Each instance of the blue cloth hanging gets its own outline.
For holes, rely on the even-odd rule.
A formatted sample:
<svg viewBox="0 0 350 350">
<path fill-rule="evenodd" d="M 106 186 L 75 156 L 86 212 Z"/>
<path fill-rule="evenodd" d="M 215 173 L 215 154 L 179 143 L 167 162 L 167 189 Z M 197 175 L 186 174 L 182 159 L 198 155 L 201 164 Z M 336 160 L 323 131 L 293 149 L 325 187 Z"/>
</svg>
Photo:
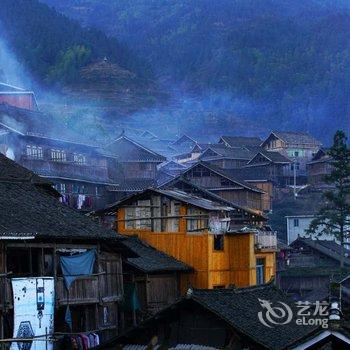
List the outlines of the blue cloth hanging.
<svg viewBox="0 0 350 350">
<path fill-rule="evenodd" d="M 60 262 L 65 284 L 68 290 L 77 277 L 82 276 L 87 276 L 93 274 L 93 269 L 96 253 L 96 249 L 91 250 L 84 253 L 72 256 L 60 256 Z"/>
<path fill-rule="evenodd" d="M 70 330 L 72 330 L 72 317 L 71 312 L 69 306 L 70 305 L 67 305 L 66 310 L 65 317 L 65 321 L 68 326 L 69 326 Z"/>
</svg>

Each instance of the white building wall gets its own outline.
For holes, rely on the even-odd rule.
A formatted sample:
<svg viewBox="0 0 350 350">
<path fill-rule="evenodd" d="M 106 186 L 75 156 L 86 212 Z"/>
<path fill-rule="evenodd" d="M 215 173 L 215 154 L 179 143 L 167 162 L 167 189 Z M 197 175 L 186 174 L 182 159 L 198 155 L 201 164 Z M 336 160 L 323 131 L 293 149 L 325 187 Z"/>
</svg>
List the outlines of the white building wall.
<svg viewBox="0 0 350 350">
<path fill-rule="evenodd" d="M 316 234 L 311 236 L 306 234 L 310 224 L 314 217 L 310 215 L 311 216 L 290 216 L 286 217 L 287 223 L 287 241 L 288 245 L 290 244 L 299 237 L 303 237 L 322 240 L 334 240 L 334 236 L 326 235 L 325 234 L 319 235 Z M 320 229 L 318 232 L 322 230 Z"/>
</svg>

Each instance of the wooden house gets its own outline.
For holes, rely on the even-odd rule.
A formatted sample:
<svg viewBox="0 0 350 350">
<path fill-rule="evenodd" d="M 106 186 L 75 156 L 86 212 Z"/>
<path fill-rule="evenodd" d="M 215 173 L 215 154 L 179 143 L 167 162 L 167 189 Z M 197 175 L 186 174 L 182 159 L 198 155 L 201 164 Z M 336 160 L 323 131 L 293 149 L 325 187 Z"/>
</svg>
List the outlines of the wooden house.
<svg viewBox="0 0 350 350">
<path fill-rule="evenodd" d="M 103 154 L 109 157 L 109 169 L 112 173 L 109 174 L 110 177 L 118 180 L 116 185 L 109 187 L 111 193 L 114 201 L 124 197 L 128 194 L 143 190 L 155 184 L 157 173 L 157 167 L 167 159 L 165 157 L 151 150 L 122 134 L 120 137 L 106 145 L 102 151 Z"/>
<path fill-rule="evenodd" d="M 215 144 L 207 147 L 198 158 L 201 160 L 218 167 L 225 169 L 231 169 L 240 168 L 246 165 L 253 155 L 252 151 L 244 147 L 229 147 L 224 144 Z"/>
<path fill-rule="evenodd" d="M 75 333 L 92 331 L 98 333 L 101 340 L 117 335 L 123 324 L 120 306 L 123 296 L 122 253 L 129 249 L 121 244 L 121 236 L 117 236 L 114 231 L 105 229 L 80 213 L 58 202 L 59 194 L 43 179 L 0 154 L 0 315 L 0 339 L 11 339 L 13 335 L 15 303 L 13 298 L 15 291 L 10 287 L 16 277 L 25 280 L 48 278 L 53 281 L 54 309 L 50 325 L 46 330 L 42 329 L 38 335 L 44 335 L 47 330 L 59 344 L 63 336 L 59 332 L 67 332 L 67 308 L 70 307 L 71 331 Z M 80 258 L 82 253 L 90 253 L 89 267 L 87 272 L 77 272 L 77 276 L 63 269 L 62 258 Z M 37 289 L 38 318 L 42 307 L 39 301 L 44 299 L 39 294 L 45 292 L 44 287 Z M 64 282 L 67 277 L 72 278 L 70 287 Z M 31 334 L 21 333 L 21 337 Z M 21 314 L 18 308 L 17 318 Z"/>
<path fill-rule="evenodd" d="M 173 156 L 177 163 L 182 164 L 184 165 L 189 164 L 197 160 L 200 156 L 210 145 L 211 144 L 205 143 L 200 143 L 196 142 L 193 148 L 188 149 L 186 148 L 181 150 L 186 151 L 179 154 Z M 190 143 L 189 146 L 191 145 Z"/>
<path fill-rule="evenodd" d="M 186 168 L 187 167 L 182 164 L 178 163 L 174 161 L 168 161 L 164 163 L 163 163 L 158 167 L 158 171 L 162 171 L 168 174 L 173 177 L 177 176 L 183 172 Z"/>
<path fill-rule="evenodd" d="M 262 149 L 257 152 L 247 163 L 245 167 L 247 170 L 247 172 L 251 170 L 252 172 L 264 174 L 264 177 L 278 186 L 284 186 L 286 182 L 285 177 L 288 177 L 289 173 L 290 165 L 293 163 L 291 159 L 280 153 L 276 151 L 267 151 Z"/>
<path fill-rule="evenodd" d="M 290 244 L 291 249 L 286 256 L 280 259 L 279 264 L 281 268 L 277 277 L 277 283 L 280 288 L 293 296 L 295 299 L 313 301 L 311 298 L 320 298 L 328 295 L 328 289 L 330 280 L 337 276 L 341 276 L 346 271 L 350 271 L 350 251 L 346 249 L 345 252 L 344 264 L 345 268 L 342 272 L 340 268 L 341 248 L 339 244 L 333 241 L 325 240 L 314 240 L 310 238 L 305 238 L 299 237 Z"/>
<path fill-rule="evenodd" d="M 206 199 L 219 203 L 223 205 L 232 207 L 234 210 L 229 212 L 230 220 L 230 226 L 231 228 L 235 227 L 239 229 L 245 226 L 254 226 L 261 227 L 265 226 L 267 221 L 267 217 L 257 210 L 250 208 L 237 205 L 202 187 L 197 185 L 180 175 L 166 182 L 159 185 L 158 188 L 163 189 L 174 189 L 191 194 L 192 195 Z"/>
<path fill-rule="evenodd" d="M 261 145 L 262 141 L 259 137 L 239 136 L 221 136 L 218 142 L 220 144 L 222 144 L 228 147 L 235 148 L 245 148 L 258 147 Z"/>
<path fill-rule="evenodd" d="M 11 85 L 3 83 L 0 83 L 0 104 L 5 104 L 23 109 L 34 111 L 38 111 L 38 108 L 34 92 L 30 91 Z"/>
<path fill-rule="evenodd" d="M 115 184 L 108 174 L 108 158 L 100 154 L 97 146 L 85 143 L 85 139 L 56 122 L 49 116 L 37 111 L 32 111 L 3 104 L 0 107 L 0 152 L 43 177 L 48 178 L 62 195 L 62 201 L 72 207 L 88 211 L 104 207 L 108 204 L 107 186 Z"/>
<path fill-rule="evenodd" d="M 270 179 L 266 170 L 258 168 L 252 167 L 244 167 L 242 168 L 232 169 L 226 170 L 227 175 L 235 178 L 259 189 L 263 192 L 261 200 L 262 202 L 261 210 L 266 213 L 272 210 L 272 204 L 276 194 L 276 184 Z"/>
<path fill-rule="evenodd" d="M 197 141 L 185 134 L 183 135 L 173 142 L 172 141 L 172 146 L 182 150 L 191 150 L 197 143 Z"/>
<path fill-rule="evenodd" d="M 182 176 L 186 179 L 210 191 L 231 202 L 240 206 L 255 209 L 262 211 L 263 209 L 263 196 L 264 192 L 256 187 L 242 180 L 236 178 L 227 171 L 207 163 L 208 162 L 198 162 L 182 173 Z"/>
<path fill-rule="evenodd" d="M 232 284 L 239 286 L 248 286 L 270 280 L 275 273 L 276 233 L 255 229 L 238 230 L 236 224 L 231 228 L 230 214 L 238 209 L 233 207 L 177 190 L 157 189 L 149 189 L 142 193 L 136 194 L 122 200 L 104 211 L 105 215 L 115 215 L 117 232 L 124 235 L 136 235 L 141 239 L 157 249 L 166 253 L 194 268 L 194 272 L 181 277 L 181 284 L 183 292 L 190 284 L 198 288 L 222 288 Z"/>
<path fill-rule="evenodd" d="M 288 132 L 272 131 L 268 137 L 262 142 L 261 147 L 269 151 L 276 151 L 286 156 L 293 161 L 288 172 L 285 172 L 285 176 L 289 176 L 289 184 L 293 184 L 293 178 L 295 173 L 300 183 L 306 183 L 306 165 L 319 150 L 321 146 L 321 142 L 320 142 L 307 133 L 299 132 Z M 293 171 L 295 166 L 295 172 Z"/>
<path fill-rule="evenodd" d="M 123 245 L 136 255 L 123 260 L 124 286 L 135 290 L 135 295 L 137 299 L 138 305 L 127 304 L 129 308 L 124 308 L 124 315 L 126 326 L 128 322 L 133 324 L 137 323 L 176 301 L 181 296 L 180 283 L 181 276 L 185 275 L 193 270 L 190 266 L 156 249 L 135 236 L 131 236 L 123 241 Z"/>
<path fill-rule="evenodd" d="M 149 349 L 163 348 L 172 349 L 254 349 L 258 350 L 317 349 L 311 346 L 325 340 L 324 330 L 318 325 L 298 325 L 296 321 L 298 309 L 294 302 L 272 284 L 239 289 L 234 288 L 206 290 L 189 290 L 187 295 L 169 307 L 161 311 L 138 326 L 129 330 L 120 336 L 101 345 L 100 350 L 110 350 L 118 348 Z M 263 305 L 264 300 L 274 306 L 283 305 L 293 315 L 288 323 L 286 318 L 278 325 L 263 323 L 266 310 Z M 349 337 L 338 336 L 338 344 L 349 345 Z M 310 348 L 307 343 L 312 339 Z"/>
<path fill-rule="evenodd" d="M 327 150 L 321 148 L 314 156 L 308 164 L 307 162 L 307 167 L 308 183 L 312 185 L 317 187 L 325 185 L 325 177 L 331 173 L 332 169 L 332 158 L 327 154 Z"/>
</svg>

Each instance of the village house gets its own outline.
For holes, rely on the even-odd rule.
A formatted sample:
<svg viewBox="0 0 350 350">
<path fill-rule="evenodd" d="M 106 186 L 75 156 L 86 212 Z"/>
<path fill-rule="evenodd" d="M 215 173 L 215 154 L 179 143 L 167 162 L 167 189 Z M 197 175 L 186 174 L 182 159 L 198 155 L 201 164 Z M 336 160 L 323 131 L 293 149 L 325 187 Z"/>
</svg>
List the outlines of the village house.
<svg viewBox="0 0 350 350">
<path fill-rule="evenodd" d="M 340 270 L 341 250 L 340 245 L 334 241 L 305 238 L 299 237 L 290 244 L 290 250 L 283 256 L 279 256 L 278 264 L 280 268 L 276 280 L 277 284 L 282 290 L 291 295 L 297 300 L 307 300 L 309 301 L 322 300 L 328 296 L 329 283 L 332 279 L 341 277 L 344 273 L 349 274 L 350 270 L 350 251 L 346 249 L 344 260 L 344 269 Z"/>
<path fill-rule="evenodd" d="M 0 154 L 0 228 L 0 329 L 1 339 L 11 339 L 15 336 L 28 338 L 47 333 L 50 338 L 54 340 L 56 349 L 66 349 L 65 341 L 71 342 L 73 336 L 97 334 L 100 341 L 105 341 L 125 329 L 140 322 L 178 299 L 181 294 L 180 282 L 182 277 L 193 272 L 193 268 L 140 240 L 135 236 L 121 236 L 111 230 L 103 228 L 89 218 L 66 206 L 59 202 L 60 195 L 46 179 L 40 177 Z M 17 308 L 17 301 L 18 290 L 29 288 L 33 283 L 43 285 L 36 291 L 29 291 L 47 299 L 48 305 L 36 304 L 32 317 L 31 325 L 27 319 L 23 319 L 21 331 L 14 329 L 18 324 L 14 319 L 14 313 L 23 318 Z M 50 319 L 40 318 L 43 309 Z M 37 322 L 45 324 L 46 328 L 38 329 Z M 35 302 L 35 295 L 29 294 Z M 48 342 L 49 350 L 53 342 Z"/>
<path fill-rule="evenodd" d="M 129 330 L 116 338 L 103 344 L 99 349 L 104 350 L 110 350 L 118 348 L 149 349 L 165 348 L 170 349 L 253 349 L 262 350 L 321 349 L 324 345 L 328 345 L 330 349 L 349 349 L 350 339 L 346 330 L 339 325 L 325 329 L 319 324 L 299 325 L 297 320 L 299 310 L 296 304 L 272 284 L 263 285 L 247 288 L 238 288 L 203 290 L 199 289 L 189 289 L 187 295 L 169 307 L 164 309 L 138 326 Z M 267 311 L 264 307 L 272 305 L 284 305 L 283 311 L 287 313 L 280 324 L 269 324 L 269 320 L 265 316 Z M 307 321 L 313 317 L 306 317 Z"/>
<path fill-rule="evenodd" d="M 102 149 L 101 153 L 109 158 L 108 164 L 109 174 L 110 177 L 118 180 L 117 184 L 109 187 L 111 201 L 115 201 L 133 193 L 141 191 L 156 184 L 157 168 L 160 164 L 166 161 L 165 157 L 151 150 L 131 139 L 124 134 L 122 134 L 116 139 L 108 144 Z"/>
<path fill-rule="evenodd" d="M 172 146 L 179 150 L 186 151 L 190 151 L 197 143 L 198 142 L 191 137 L 185 134 L 184 134 L 176 140 L 171 143 Z"/>
<path fill-rule="evenodd" d="M 198 158 L 201 160 L 218 167 L 225 169 L 231 169 L 240 168 L 246 165 L 253 155 L 252 151 L 246 148 L 242 147 L 228 147 L 222 144 L 214 144 L 207 147 L 201 154 Z"/>
<path fill-rule="evenodd" d="M 191 182 L 204 188 L 233 203 L 243 207 L 246 207 L 263 211 L 263 197 L 264 191 L 250 184 L 243 180 L 235 178 L 227 171 L 202 161 L 196 163 L 187 169 L 182 174 L 183 177 Z"/>
<path fill-rule="evenodd" d="M 263 149 L 257 152 L 247 163 L 245 167 L 246 173 L 252 172 L 256 174 L 264 174 L 262 176 L 273 183 L 277 186 L 284 186 L 286 182 L 285 177 L 289 175 L 290 165 L 293 163 L 291 159 L 276 151 L 267 151 Z"/>
<path fill-rule="evenodd" d="M 122 244 L 136 255 L 123 260 L 124 288 L 125 295 L 124 312 L 124 320 L 126 328 L 136 324 L 176 301 L 181 296 L 180 283 L 181 276 L 193 271 L 191 267 L 184 263 L 154 248 L 145 242 L 140 240 L 137 236 L 129 236 Z"/>
<path fill-rule="evenodd" d="M 173 189 L 149 189 L 141 193 L 130 196 L 103 211 L 96 214 L 101 215 L 114 215 L 116 222 L 116 229 L 119 234 L 128 235 L 136 235 L 142 240 L 157 249 L 164 252 L 194 268 L 193 273 L 181 276 L 181 291 L 186 290 L 189 284 L 197 288 L 224 288 L 230 285 L 247 286 L 264 283 L 272 278 L 275 274 L 276 233 L 261 228 L 251 229 L 238 229 L 233 219 L 231 230 L 230 213 L 243 210 Z"/>
<path fill-rule="evenodd" d="M 223 205 L 232 207 L 234 210 L 230 212 L 230 227 L 233 228 L 240 229 L 245 226 L 257 226 L 261 227 L 266 225 L 267 221 L 267 217 L 260 211 L 255 209 L 240 206 L 227 200 L 212 192 L 186 179 L 180 175 L 158 186 L 159 189 L 175 189 L 206 199 L 219 203 Z"/>
<path fill-rule="evenodd" d="M 126 256 L 137 256 L 122 244 L 123 237 L 111 230 L 107 230 L 78 212 L 58 202 L 59 194 L 48 182 L 0 154 L 0 315 L 0 339 L 10 339 L 14 337 L 27 338 L 34 336 L 52 336 L 57 346 L 64 340 L 63 333 L 97 334 L 101 342 L 117 334 L 123 327 L 123 319 L 121 305 L 123 298 L 123 286 L 122 253 Z M 52 343 L 47 342 L 47 348 L 51 349 Z"/>
<path fill-rule="evenodd" d="M 321 142 L 320 142 L 307 133 L 297 132 L 288 132 L 272 131 L 268 137 L 262 142 L 261 147 L 268 151 L 272 151 L 279 152 L 293 161 L 288 172 L 286 170 L 284 176 L 287 177 L 287 184 L 292 185 L 294 182 L 294 176 L 296 176 L 298 183 L 306 183 L 307 179 L 306 165 L 319 150 L 321 146 Z"/>
<path fill-rule="evenodd" d="M 231 176 L 259 189 L 263 192 L 261 197 L 262 205 L 261 210 L 265 213 L 271 212 L 273 205 L 273 201 L 276 195 L 276 185 L 269 177 L 269 175 L 266 169 L 260 169 L 248 167 L 244 167 L 242 168 L 232 169 L 228 169 L 224 172 L 229 176 Z"/>
<path fill-rule="evenodd" d="M 331 173 L 332 169 L 332 158 L 327 154 L 327 150 L 322 148 L 316 153 L 309 163 L 307 163 L 307 167 L 308 183 L 316 187 L 321 187 L 325 185 L 325 177 Z"/>
<path fill-rule="evenodd" d="M 30 91 L 11 85 L 3 83 L 0 83 L 0 104 L 6 104 L 20 108 L 32 111 L 37 111 L 38 108 L 34 92 Z"/>
<path fill-rule="evenodd" d="M 262 141 L 259 137 L 237 136 L 221 136 L 218 142 L 219 144 L 223 144 L 227 147 L 236 148 L 245 148 L 249 149 L 253 147 L 258 147 L 261 145 Z"/>
<path fill-rule="evenodd" d="M 36 110 L 30 110 L 3 103 L 0 107 L 0 153 L 4 154 L 9 158 L 30 169 L 36 173 L 52 182 L 57 190 L 62 194 L 62 201 L 71 207 L 87 211 L 104 207 L 108 204 L 108 197 L 107 186 L 115 184 L 108 174 L 108 158 L 101 155 L 96 145 L 87 144 L 83 138 L 59 123 L 51 117 Z"/>
</svg>

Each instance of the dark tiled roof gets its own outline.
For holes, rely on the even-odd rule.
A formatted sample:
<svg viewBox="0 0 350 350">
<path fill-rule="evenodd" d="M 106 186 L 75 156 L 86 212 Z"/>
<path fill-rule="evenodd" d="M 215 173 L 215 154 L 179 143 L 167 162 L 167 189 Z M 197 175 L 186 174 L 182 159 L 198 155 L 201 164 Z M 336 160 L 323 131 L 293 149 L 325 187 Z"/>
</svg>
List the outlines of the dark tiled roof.
<svg viewBox="0 0 350 350">
<path fill-rule="evenodd" d="M 27 181 L 38 184 L 50 184 L 48 181 L 40 177 L 29 170 L 16 163 L 0 153 L 0 181 Z"/>
<path fill-rule="evenodd" d="M 148 188 L 157 186 L 156 185 L 156 181 L 153 179 L 146 178 L 148 179 L 126 179 L 122 181 L 119 182 L 118 185 L 108 186 L 108 190 L 112 192 L 137 192 L 142 191 Z"/>
<path fill-rule="evenodd" d="M 297 313 L 297 309 L 294 303 L 283 293 L 271 284 L 253 287 L 236 289 L 194 290 L 192 298 L 230 324 L 230 325 L 255 341 L 268 348 L 276 350 L 280 349 L 284 349 L 317 329 L 317 327 L 311 326 L 299 326 L 295 324 L 295 316 Z M 282 302 L 288 305 L 295 312 L 292 321 L 284 325 L 268 328 L 261 323 L 258 317 L 259 312 L 264 311 L 258 299 L 273 303 L 273 306 L 277 306 Z"/>
<path fill-rule="evenodd" d="M 87 217 L 65 205 L 61 204 L 55 196 L 49 194 L 40 181 L 33 181 L 31 180 L 39 178 L 28 170 L 1 156 L 0 161 L 0 237 L 11 237 L 9 238 L 28 237 L 67 238 L 91 239 L 106 238 L 113 239 L 117 237 L 114 231 L 105 229 Z"/>
<path fill-rule="evenodd" d="M 258 146 L 260 145 L 262 141 L 260 138 L 256 137 L 233 136 L 232 136 L 222 136 L 220 140 L 222 140 L 228 144 L 229 146 L 234 147 L 254 146 Z"/>
<path fill-rule="evenodd" d="M 233 169 L 225 169 L 225 173 L 242 181 L 266 181 L 270 179 L 271 177 L 269 169 L 265 167 L 250 166 L 250 167 L 239 168 Z"/>
<path fill-rule="evenodd" d="M 135 253 L 139 257 L 128 258 L 127 261 L 130 265 L 146 273 L 150 273 L 172 271 L 192 271 L 192 268 L 186 264 L 156 249 L 146 243 L 142 241 L 136 237 L 129 237 L 123 241 L 123 245 L 127 246 L 131 251 Z"/>
<path fill-rule="evenodd" d="M 181 183 L 187 186 L 191 189 L 190 191 L 184 190 L 187 192 L 193 193 L 194 192 L 205 198 L 215 201 L 224 205 L 231 206 L 236 209 L 240 210 L 245 211 L 250 214 L 255 215 L 262 219 L 266 219 L 266 217 L 256 210 L 246 207 L 240 206 L 230 201 L 225 199 L 214 193 L 204 188 L 193 183 L 189 180 L 186 179 L 180 175 L 164 183 L 159 184 L 158 188 L 168 189 L 177 188 L 177 185 L 181 185 Z"/>
<path fill-rule="evenodd" d="M 182 174 L 184 174 L 191 169 L 198 165 L 202 165 L 209 169 L 210 170 L 230 180 L 235 183 L 253 191 L 263 193 L 263 191 L 252 185 L 251 185 L 243 180 L 235 177 L 230 171 L 230 170 L 220 168 L 209 163 L 207 162 L 202 161 L 198 162 L 188 169 Z"/>
<path fill-rule="evenodd" d="M 318 163 L 321 162 L 332 162 L 332 160 L 331 156 L 327 153 L 329 151 L 323 148 L 322 148 L 313 156 L 312 160 L 308 164 Z"/>
<path fill-rule="evenodd" d="M 239 159 L 243 159 L 250 160 L 253 155 L 253 153 L 249 150 L 245 148 L 241 147 L 237 147 L 231 148 L 221 144 L 216 144 L 218 145 L 210 145 L 206 150 L 210 150 L 214 151 L 217 155 L 218 158 Z M 205 160 L 207 158 L 212 158 L 212 156 L 206 156 L 204 151 L 202 155 L 201 154 L 201 159 Z"/>
<path fill-rule="evenodd" d="M 301 243 L 306 245 L 313 249 L 314 249 L 323 254 L 327 256 L 340 262 L 341 258 L 341 248 L 340 244 L 336 243 L 335 241 L 321 240 L 309 238 L 304 238 L 300 237 L 291 244 L 291 247 Z M 344 259 L 344 265 L 350 266 L 350 250 L 346 249 L 344 251 L 345 256 Z"/>
<path fill-rule="evenodd" d="M 11 131 L 23 136 L 39 138 L 71 143 L 88 146 L 89 147 L 94 147 L 97 145 L 92 145 L 86 140 L 84 136 L 73 131 L 58 119 L 44 113 L 37 111 L 33 111 L 15 107 L 7 104 L 0 104 L 0 126 Z"/>
<path fill-rule="evenodd" d="M 157 194 L 163 195 L 167 197 L 172 198 L 181 202 L 187 203 L 200 208 L 210 211 L 231 211 L 235 208 L 228 206 L 226 206 L 218 202 L 210 200 L 200 197 L 175 189 L 160 189 L 150 188 L 142 192 L 132 194 L 127 197 L 122 199 L 116 203 L 109 206 L 105 209 L 97 211 L 96 213 L 99 214 L 103 213 L 112 214 L 123 204 L 136 199 L 141 195 L 143 199 L 149 194 Z"/>
<path fill-rule="evenodd" d="M 273 131 L 272 134 L 273 134 L 278 138 L 286 142 L 287 143 L 295 144 L 314 145 L 321 145 L 321 143 L 314 138 L 314 137 L 307 133 L 301 132 L 291 132 L 277 131 Z"/>
<path fill-rule="evenodd" d="M 125 162 L 153 162 L 160 163 L 166 160 L 165 157 L 149 149 L 124 135 L 122 135 L 115 140 L 110 143 L 103 148 L 102 153 L 116 158 L 120 161 Z"/>
<path fill-rule="evenodd" d="M 172 143 L 174 145 L 179 145 L 185 142 L 185 143 L 189 143 L 188 142 L 193 144 L 193 146 L 198 142 L 189 136 L 185 134 L 184 134 Z"/>
<path fill-rule="evenodd" d="M 280 163 L 287 164 L 292 162 L 289 158 L 276 151 L 273 151 L 261 150 L 254 156 L 253 160 L 258 154 L 260 154 L 268 160 L 274 163 Z M 250 163 L 249 161 L 248 165 Z"/>
<path fill-rule="evenodd" d="M 104 348 L 110 349 L 112 345 L 127 343 L 131 341 L 137 343 L 136 339 L 137 335 L 150 329 L 154 331 L 156 322 L 158 325 L 170 323 L 169 313 L 171 313 L 188 308 L 190 303 L 194 303 L 198 304 L 210 312 L 213 316 L 224 322 L 228 328 L 233 328 L 234 330 L 256 346 L 251 348 L 280 350 L 292 348 L 294 344 L 296 344 L 310 336 L 318 334 L 321 330 L 319 326 L 301 326 L 296 324 L 296 317 L 298 310 L 295 303 L 290 299 L 281 291 L 271 284 L 267 284 L 259 286 L 236 289 L 215 289 L 207 290 L 203 289 L 193 290 L 191 295 L 184 297 L 174 304 L 162 310 L 138 326 L 115 338 L 106 343 Z M 281 303 L 288 305 L 293 314 L 291 321 L 285 324 L 273 325 L 269 328 L 262 323 L 259 318 L 259 313 L 265 314 L 264 309 L 260 303 L 272 303 L 272 307 L 281 307 L 287 309 Z"/>
<path fill-rule="evenodd" d="M 183 202 L 199 207 L 203 209 L 217 211 L 217 210 L 221 211 L 229 211 L 233 210 L 233 208 L 229 206 L 225 206 L 215 201 L 192 195 L 182 191 L 174 189 L 157 189 L 156 192 Z"/>
</svg>

